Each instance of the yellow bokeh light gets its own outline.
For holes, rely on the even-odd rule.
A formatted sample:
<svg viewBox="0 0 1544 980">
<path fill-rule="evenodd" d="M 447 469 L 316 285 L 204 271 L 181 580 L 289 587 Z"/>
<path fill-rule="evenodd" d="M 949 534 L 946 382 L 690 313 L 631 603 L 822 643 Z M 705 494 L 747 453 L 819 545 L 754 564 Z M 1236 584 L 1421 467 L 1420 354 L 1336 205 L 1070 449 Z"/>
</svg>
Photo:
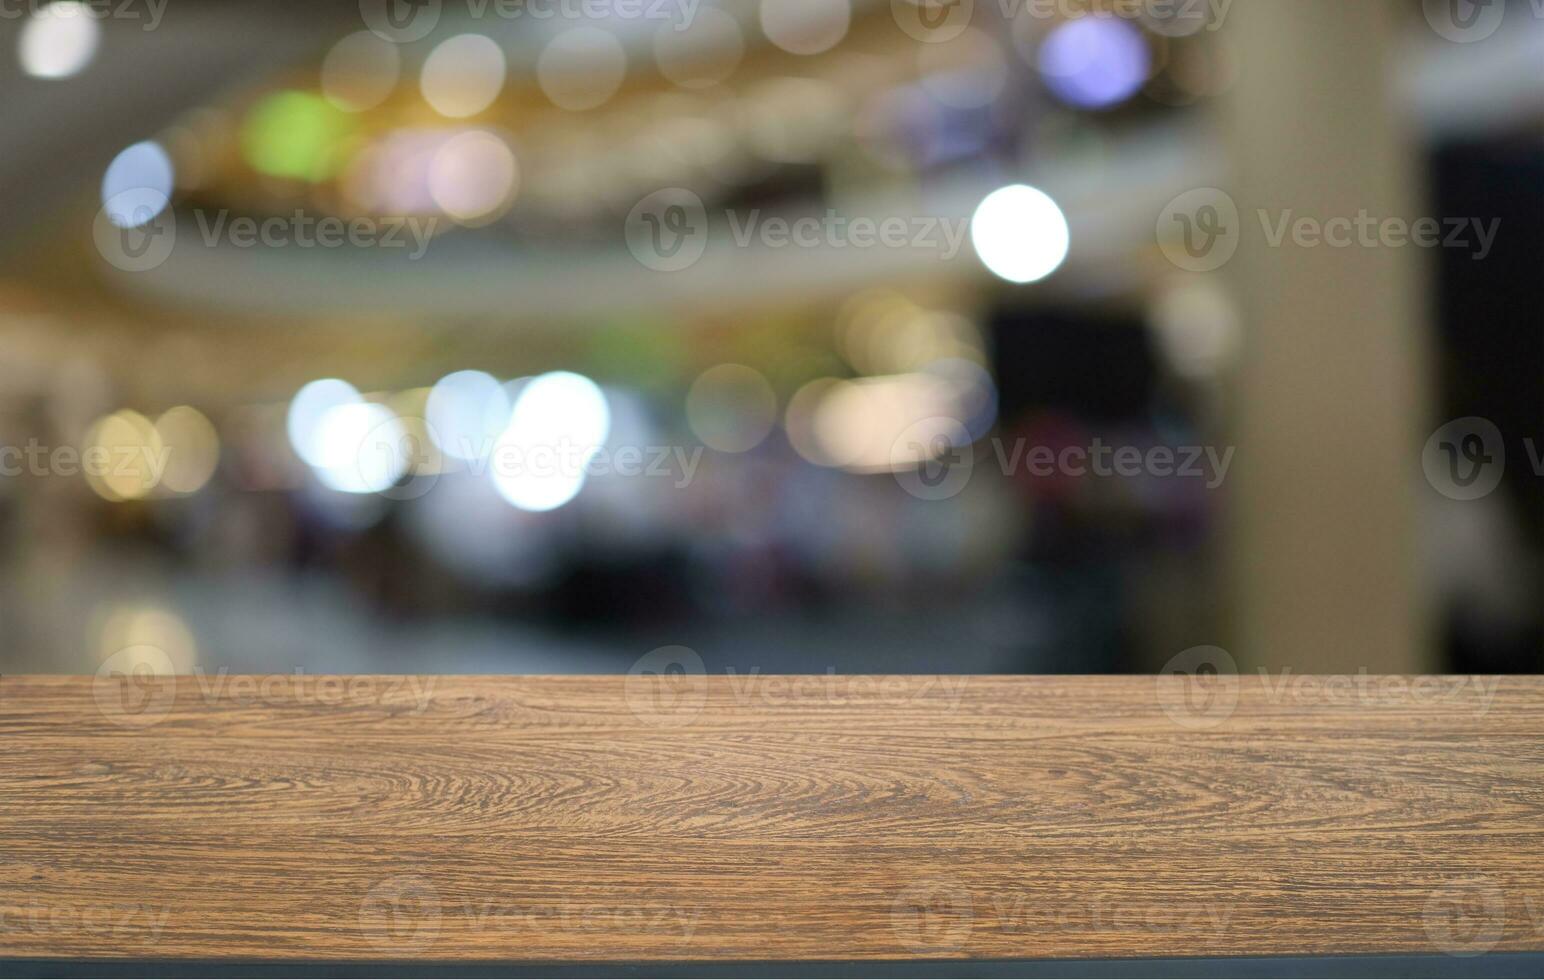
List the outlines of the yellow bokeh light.
<svg viewBox="0 0 1544 980">
<path fill-rule="evenodd" d="M 176 494 L 191 494 L 202 488 L 212 476 L 219 461 L 220 445 L 215 428 L 203 414 L 189 406 L 178 406 L 161 415 L 155 423 L 155 430 L 166 452 L 166 464 L 160 482 L 162 488 Z"/>
<path fill-rule="evenodd" d="M 169 610 L 153 606 L 126 605 L 112 608 L 103 619 L 99 635 L 99 659 L 104 662 L 115 657 L 114 667 L 127 673 L 132 669 L 155 674 L 190 675 L 197 662 L 196 644 L 191 630 L 181 616 Z"/>
<path fill-rule="evenodd" d="M 82 457 L 82 469 L 91 488 L 106 500 L 122 501 L 142 498 L 156 488 L 167 465 L 167 452 L 158 432 L 148 419 L 136 412 L 123 410 L 101 418 L 91 426 L 85 441 L 86 447 Z"/>
</svg>

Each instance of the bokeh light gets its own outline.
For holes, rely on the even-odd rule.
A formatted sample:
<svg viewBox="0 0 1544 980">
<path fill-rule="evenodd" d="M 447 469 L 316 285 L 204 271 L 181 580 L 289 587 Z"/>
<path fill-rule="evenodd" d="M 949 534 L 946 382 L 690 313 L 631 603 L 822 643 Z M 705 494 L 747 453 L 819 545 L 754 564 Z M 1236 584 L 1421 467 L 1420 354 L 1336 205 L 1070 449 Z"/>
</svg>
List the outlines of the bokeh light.
<svg viewBox="0 0 1544 980">
<path fill-rule="evenodd" d="M 365 147 L 355 158 L 343 176 L 343 188 L 351 202 L 362 209 L 387 214 L 422 214 L 432 212 L 438 208 L 431 191 L 430 181 L 436 155 L 451 137 L 441 128 L 406 128 L 389 132 L 380 140 Z"/>
<path fill-rule="evenodd" d="M 428 397 L 426 412 L 430 436 L 445 455 L 465 461 L 486 459 L 498 438 L 509 423 L 512 404 L 505 387 L 495 378 L 484 372 L 466 369 L 448 375 L 435 384 Z"/>
<path fill-rule="evenodd" d="M 177 406 L 162 414 L 155 422 L 155 429 L 167 453 L 165 468 L 160 481 L 161 488 L 176 494 L 191 494 L 202 488 L 212 476 L 219 462 L 219 439 L 214 426 L 201 412 L 190 406 Z"/>
<path fill-rule="evenodd" d="M 141 141 L 123 150 L 111 161 L 103 177 L 101 195 L 104 211 L 112 223 L 123 228 L 139 227 L 155 218 L 168 204 L 174 185 L 174 169 L 170 157 L 162 147 L 153 141 Z"/>
<path fill-rule="evenodd" d="M 349 111 L 360 111 L 374 107 L 386 99 L 398 83 L 401 67 L 401 59 L 398 46 L 379 37 L 370 31 L 359 31 L 345 37 L 331 48 L 321 65 L 320 78 L 323 94 L 334 106 Z"/>
<path fill-rule="evenodd" d="M 18 56 L 22 69 L 31 76 L 42 78 L 65 78 L 79 73 L 92 59 L 100 42 L 101 30 L 97 17 L 86 5 L 75 0 L 60 0 L 37 9 L 22 27 L 18 37 Z"/>
<path fill-rule="evenodd" d="M 691 386 L 686 398 L 686 415 L 692 431 L 705 446 L 721 452 L 740 453 L 755 448 L 767 437 L 776 421 L 777 404 L 776 395 L 765 377 L 751 367 L 739 364 L 721 364 L 704 371 Z"/>
<path fill-rule="evenodd" d="M 124 409 L 102 418 L 92 425 L 86 437 L 82 468 L 92 489 L 106 500 L 125 501 L 143 498 L 156 488 L 166 463 L 166 450 L 155 427 L 144 415 Z"/>
<path fill-rule="evenodd" d="M 858 294 L 845 303 L 837 318 L 837 345 L 844 359 L 861 373 L 872 375 L 900 373 L 920 369 L 942 359 L 962 359 L 979 363 L 986 359 L 984 339 L 974 322 L 960 314 L 923 308 L 892 290 L 876 289 Z"/>
<path fill-rule="evenodd" d="M 1237 310 L 1227 293 L 1213 281 L 1198 277 L 1170 284 L 1159 292 L 1152 303 L 1150 319 L 1161 348 L 1172 369 L 1182 377 L 1198 380 L 1210 380 L 1230 366 L 1236 355 L 1240 340 Z"/>
<path fill-rule="evenodd" d="M 789 444 L 802 459 L 819 466 L 837 466 L 847 461 L 831 455 L 826 444 L 817 436 L 817 419 L 820 408 L 826 398 L 849 382 L 827 377 L 813 380 L 800 387 L 789 400 L 784 415 L 784 427 Z"/>
<path fill-rule="evenodd" d="M 112 669 L 127 674 L 190 675 L 197 663 L 197 648 L 192 630 L 181 616 L 166 608 L 151 605 L 125 604 L 99 611 L 91 618 L 100 623 L 98 634 L 99 657 L 103 661 L 113 658 Z"/>
<path fill-rule="evenodd" d="M 1148 77 L 1151 66 L 1151 53 L 1139 30 L 1122 19 L 1090 16 L 1067 21 L 1054 28 L 1044 41 L 1038 54 L 1038 67 L 1046 84 L 1058 98 L 1074 106 L 1098 109 L 1115 105 L 1129 98 L 1139 90 Z"/>
<path fill-rule="evenodd" d="M 988 434 L 997 421 L 998 403 L 997 387 L 990 373 L 980 364 L 972 360 L 951 357 L 937 360 L 927 365 L 921 373 L 944 383 L 951 406 L 947 414 L 950 419 L 958 421 L 972 439 L 979 439 Z"/>
<path fill-rule="evenodd" d="M 338 170 L 343 161 L 339 150 L 352 132 L 354 124 L 349 115 L 321 96 L 298 90 L 286 90 L 269 95 L 252 107 L 243 124 L 241 136 L 243 156 L 256 171 L 270 176 L 315 182 L 326 180 Z"/>
<path fill-rule="evenodd" d="M 540 87 L 554 105 L 564 109 L 579 111 L 595 108 L 609 100 L 619 87 L 626 73 L 626 55 L 619 40 L 608 31 L 593 27 L 581 27 L 568 30 L 554 37 L 541 52 L 537 64 L 537 77 Z"/>
<path fill-rule="evenodd" d="M 654 46 L 656 61 L 661 73 L 672 82 L 686 88 L 701 88 L 711 86 L 729 77 L 743 58 L 745 45 L 739 21 L 719 8 L 704 7 L 684 30 L 668 25 L 661 27 L 655 35 Z"/>
<path fill-rule="evenodd" d="M 518 174 L 516 159 L 506 142 L 493 133 L 475 130 L 456 134 L 445 141 L 432 155 L 427 178 L 430 196 L 444 213 L 460 222 L 470 224 L 491 220 L 509 206 L 516 192 Z"/>
<path fill-rule="evenodd" d="M 380 493 L 393 487 L 408 471 L 411 454 L 406 432 L 393 412 L 384 405 L 366 402 L 358 402 L 334 406 L 322 416 L 316 428 L 314 439 L 318 453 L 325 462 L 314 470 L 319 481 L 331 489 L 350 494 Z"/>
<path fill-rule="evenodd" d="M 984 264 L 999 277 L 1015 283 L 1029 283 L 1045 278 L 1060 266 L 1069 252 L 1070 232 L 1063 212 L 1047 194 L 1027 185 L 1019 184 L 1002 188 L 989 194 L 979 205 L 972 218 L 970 228 L 973 245 Z"/>
<path fill-rule="evenodd" d="M 610 431 L 610 410 L 605 394 L 592 380 L 571 372 L 555 372 L 535 377 L 521 387 L 508 425 L 494 450 L 491 472 L 500 496 L 519 509 L 536 512 L 555 510 L 573 500 L 584 486 L 590 460 L 603 448 Z"/>
<path fill-rule="evenodd" d="M 322 419 L 337 407 L 363 402 L 362 396 L 354 386 L 343 380 L 331 378 L 313 381 L 302 387 L 292 399 L 287 413 L 286 426 L 289 441 L 296 454 L 311 467 L 324 467 L 336 464 L 327 455 L 327 448 L 322 437 Z"/>
<path fill-rule="evenodd" d="M 764 34 L 777 47 L 795 55 L 814 55 L 827 51 L 839 43 L 847 34 L 851 19 L 851 0 L 764 0 L 760 6 L 760 21 Z"/>
<path fill-rule="evenodd" d="M 961 425 L 955 387 L 942 378 L 928 374 L 910 374 L 843 382 L 826 389 L 815 408 L 812 431 L 826 465 L 835 465 L 865 472 L 889 471 L 899 466 L 911 466 L 928 458 L 936 449 L 938 437 L 958 430 Z"/>
<path fill-rule="evenodd" d="M 423 97 L 435 111 L 446 117 L 461 118 L 477 114 L 491 105 L 504 86 L 507 69 L 505 57 L 498 45 L 488 37 L 477 34 L 462 34 L 447 39 L 436 46 L 425 61 L 420 76 L 420 87 Z"/>
</svg>

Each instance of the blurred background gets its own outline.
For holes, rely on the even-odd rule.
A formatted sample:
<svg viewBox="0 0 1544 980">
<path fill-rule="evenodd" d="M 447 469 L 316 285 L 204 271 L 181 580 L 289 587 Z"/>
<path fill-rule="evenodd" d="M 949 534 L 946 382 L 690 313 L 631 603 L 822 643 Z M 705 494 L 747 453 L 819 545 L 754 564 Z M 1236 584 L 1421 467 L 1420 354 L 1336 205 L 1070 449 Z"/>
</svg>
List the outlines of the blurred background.
<svg viewBox="0 0 1544 980">
<path fill-rule="evenodd" d="M 1544 1 L 1272 0 L 363 0 L 359 3 L 10 0 L 0 23 L 0 672 L 91 672 L 116 651 L 150 645 L 178 672 L 619 673 L 660 645 L 690 646 L 713 672 L 1156 672 L 1189 647 L 1221 645 L 1243 670 L 1535 672 L 1544 660 Z"/>
</svg>

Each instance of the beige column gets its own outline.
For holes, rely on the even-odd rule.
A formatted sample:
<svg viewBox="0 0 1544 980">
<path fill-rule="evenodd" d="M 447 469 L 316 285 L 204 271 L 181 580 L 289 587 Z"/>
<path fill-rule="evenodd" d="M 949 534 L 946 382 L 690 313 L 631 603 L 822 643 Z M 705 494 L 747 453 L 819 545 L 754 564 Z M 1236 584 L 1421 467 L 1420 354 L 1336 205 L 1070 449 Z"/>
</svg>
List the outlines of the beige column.
<svg viewBox="0 0 1544 980">
<path fill-rule="evenodd" d="M 1242 232 L 1238 252 L 1223 270 L 1240 304 L 1243 353 L 1230 389 L 1236 459 L 1229 477 L 1227 540 L 1230 648 L 1242 670 L 1291 667 L 1294 672 L 1416 671 L 1433 668 L 1432 642 L 1417 588 L 1415 506 L 1427 388 L 1427 253 L 1415 247 L 1303 247 L 1288 232 L 1278 247 L 1269 238 L 1290 208 L 1293 218 L 1415 217 L 1423 207 L 1417 184 L 1420 152 L 1392 105 L 1390 79 L 1403 21 L 1393 0 L 1236 0 L 1224 28 L 1237 56 L 1238 76 L 1220 111 Z"/>
</svg>

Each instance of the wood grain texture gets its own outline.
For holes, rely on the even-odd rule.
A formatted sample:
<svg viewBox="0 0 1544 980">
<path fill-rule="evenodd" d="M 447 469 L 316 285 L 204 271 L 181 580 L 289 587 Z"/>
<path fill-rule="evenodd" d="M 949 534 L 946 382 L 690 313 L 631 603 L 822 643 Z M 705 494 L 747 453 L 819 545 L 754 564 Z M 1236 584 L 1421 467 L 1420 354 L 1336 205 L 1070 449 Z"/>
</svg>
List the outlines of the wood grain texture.
<svg viewBox="0 0 1544 980">
<path fill-rule="evenodd" d="M 0 678 L 0 957 L 218 958 L 471 961 L 1110 957 L 1544 950 L 1544 680 L 1520 678 L 1237 678 L 1202 688 L 1186 678 L 813 678 L 676 676 L 627 678 Z"/>
</svg>

